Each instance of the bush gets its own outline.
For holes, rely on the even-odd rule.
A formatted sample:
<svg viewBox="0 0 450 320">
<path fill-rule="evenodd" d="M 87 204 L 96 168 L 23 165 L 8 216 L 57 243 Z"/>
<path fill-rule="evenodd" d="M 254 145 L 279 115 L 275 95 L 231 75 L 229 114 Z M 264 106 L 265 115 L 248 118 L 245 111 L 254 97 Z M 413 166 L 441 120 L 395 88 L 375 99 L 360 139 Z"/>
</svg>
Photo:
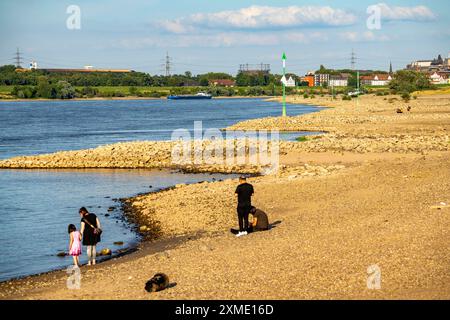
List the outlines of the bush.
<svg viewBox="0 0 450 320">
<path fill-rule="evenodd" d="M 58 81 L 57 85 L 56 86 L 56 90 L 57 98 L 64 99 L 70 99 L 74 98 L 76 93 L 75 90 L 69 82 L 65 81 Z"/>
<path fill-rule="evenodd" d="M 131 86 L 130 88 L 129 86 L 129 94 L 133 96 L 139 95 L 138 94 L 138 90 L 135 86 Z"/>
<path fill-rule="evenodd" d="M 150 96 L 148 97 L 158 98 L 162 97 L 162 93 L 157 91 L 153 91 L 148 94 Z"/>
<path fill-rule="evenodd" d="M 20 99 L 24 99 L 25 98 L 25 94 L 22 90 L 18 90 L 15 95 Z"/>
<path fill-rule="evenodd" d="M 407 92 L 405 92 L 401 94 L 401 98 L 402 98 L 404 102 L 409 102 L 410 100 L 410 94 Z"/>
<path fill-rule="evenodd" d="M 389 98 L 388 101 L 390 103 L 394 103 L 392 102 L 399 100 L 396 98 Z"/>
<path fill-rule="evenodd" d="M 85 96 L 90 97 L 90 98 L 98 95 L 98 89 L 87 86 L 88 87 L 84 87 L 80 90 L 77 90 L 77 94 L 78 92 L 80 96 Z"/>
<path fill-rule="evenodd" d="M 301 142 L 309 141 L 307 140 L 309 139 L 305 136 L 300 136 L 296 138 L 296 141 Z"/>
<path fill-rule="evenodd" d="M 125 97 L 125 94 L 122 92 L 120 91 L 116 91 L 113 93 L 113 97 Z"/>
</svg>

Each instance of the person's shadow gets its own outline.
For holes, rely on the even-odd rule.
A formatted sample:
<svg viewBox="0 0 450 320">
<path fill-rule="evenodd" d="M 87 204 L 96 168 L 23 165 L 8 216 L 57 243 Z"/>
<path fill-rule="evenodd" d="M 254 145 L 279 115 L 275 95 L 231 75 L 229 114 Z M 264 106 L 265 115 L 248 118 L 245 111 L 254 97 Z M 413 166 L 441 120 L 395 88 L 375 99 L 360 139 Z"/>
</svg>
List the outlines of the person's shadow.
<svg viewBox="0 0 450 320">
<path fill-rule="evenodd" d="M 270 230 L 277 227 L 277 225 L 281 224 L 283 222 L 280 220 L 278 220 L 274 222 L 269 224 L 269 229 L 267 230 Z"/>
<path fill-rule="evenodd" d="M 266 231 L 273 230 L 271 229 L 278 227 L 276 226 L 282 223 L 282 221 L 281 220 L 277 220 L 277 221 L 270 223 L 269 224 L 268 230 Z M 236 235 L 237 233 L 238 235 L 239 231 L 238 229 L 231 228 L 230 231 L 231 233 Z"/>
<path fill-rule="evenodd" d="M 166 289 L 169 289 L 174 287 L 178 285 L 177 284 L 176 282 L 172 282 L 171 284 L 170 282 Z"/>
</svg>

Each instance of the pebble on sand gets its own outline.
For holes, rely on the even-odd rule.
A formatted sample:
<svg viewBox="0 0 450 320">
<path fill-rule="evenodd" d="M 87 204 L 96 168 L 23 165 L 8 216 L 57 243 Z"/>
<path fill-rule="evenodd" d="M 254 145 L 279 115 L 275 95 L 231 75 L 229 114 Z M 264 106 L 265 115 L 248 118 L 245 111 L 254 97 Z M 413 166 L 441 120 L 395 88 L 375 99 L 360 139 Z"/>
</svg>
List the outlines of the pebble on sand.
<svg viewBox="0 0 450 320">
<path fill-rule="evenodd" d="M 112 252 L 109 248 L 105 248 L 101 250 L 99 255 L 101 256 L 105 256 L 113 254 L 112 253 Z"/>
</svg>

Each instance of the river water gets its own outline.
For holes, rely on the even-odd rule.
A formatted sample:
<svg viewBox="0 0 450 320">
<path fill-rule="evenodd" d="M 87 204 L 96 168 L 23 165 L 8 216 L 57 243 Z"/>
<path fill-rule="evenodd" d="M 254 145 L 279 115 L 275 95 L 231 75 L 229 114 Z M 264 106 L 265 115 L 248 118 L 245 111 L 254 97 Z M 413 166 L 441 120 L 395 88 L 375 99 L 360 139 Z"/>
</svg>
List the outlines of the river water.
<svg viewBox="0 0 450 320">
<path fill-rule="evenodd" d="M 79 227 L 78 207 L 85 206 L 100 217 L 104 231 L 97 249 L 110 248 L 114 251 L 134 245 L 139 239 L 125 220 L 114 198 L 128 197 L 144 192 L 148 192 L 180 183 L 191 183 L 228 177 L 220 174 L 185 174 L 161 170 L 0 170 L 0 281 L 64 267 L 71 264 L 71 257 L 61 258 L 55 255 L 60 251 L 67 251 L 68 243 L 67 225 L 72 223 Z M 280 115 L 281 104 L 260 99 L 213 99 L 197 101 L 144 100 L 47 101 L 0 102 L 0 159 L 21 155 L 39 154 L 65 150 L 84 149 L 117 142 L 143 140 L 169 140 L 174 129 L 194 129 L 194 121 L 202 121 L 203 128 L 223 128 L 242 120 Z M 288 114 L 295 115 L 319 111 L 316 107 L 301 105 L 288 105 Z M 291 139 L 307 133 L 281 133 L 281 139 Z M 125 246 L 114 246 L 114 241 L 123 241 Z M 114 206 L 114 211 L 107 210 Z M 84 253 L 81 260 L 85 261 Z"/>
</svg>

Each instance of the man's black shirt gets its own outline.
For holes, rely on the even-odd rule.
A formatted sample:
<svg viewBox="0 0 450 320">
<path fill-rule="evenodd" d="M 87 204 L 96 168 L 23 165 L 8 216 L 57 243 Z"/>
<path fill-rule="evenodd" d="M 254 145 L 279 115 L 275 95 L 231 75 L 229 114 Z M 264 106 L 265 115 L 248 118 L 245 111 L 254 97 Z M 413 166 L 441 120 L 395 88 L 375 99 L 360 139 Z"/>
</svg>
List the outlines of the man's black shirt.
<svg viewBox="0 0 450 320">
<path fill-rule="evenodd" d="M 236 189 L 235 193 L 238 194 L 238 206 L 251 206 L 251 197 L 254 192 L 253 186 L 251 184 L 247 183 L 241 183 Z"/>
</svg>

